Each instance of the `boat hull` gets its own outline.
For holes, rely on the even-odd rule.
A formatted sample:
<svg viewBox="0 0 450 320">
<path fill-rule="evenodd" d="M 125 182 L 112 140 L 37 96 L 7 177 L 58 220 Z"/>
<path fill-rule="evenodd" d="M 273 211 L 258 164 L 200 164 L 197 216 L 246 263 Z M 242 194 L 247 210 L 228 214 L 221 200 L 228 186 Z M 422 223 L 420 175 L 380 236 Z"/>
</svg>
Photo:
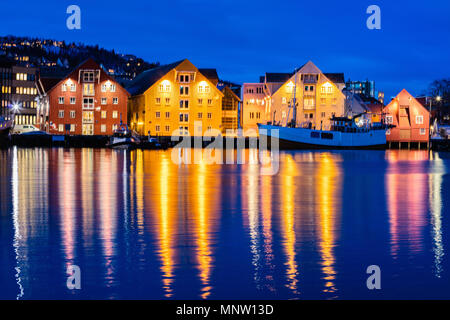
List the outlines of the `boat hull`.
<svg viewBox="0 0 450 320">
<path fill-rule="evenodd" d="M 260 136 L 266 136 L 268 145 L 270 147 L 271 138 L 275 131 L 272 130 L 278 130 L 278 140 L 280 149 L 386 149 L 386 136 L 384 130 L 371 130 L 366 132 L 356 133 L 333 131 L 324 131 L 300 128 L 293 128 L 265 125 L 259 125 L 259 132 Z"/>
</svg>

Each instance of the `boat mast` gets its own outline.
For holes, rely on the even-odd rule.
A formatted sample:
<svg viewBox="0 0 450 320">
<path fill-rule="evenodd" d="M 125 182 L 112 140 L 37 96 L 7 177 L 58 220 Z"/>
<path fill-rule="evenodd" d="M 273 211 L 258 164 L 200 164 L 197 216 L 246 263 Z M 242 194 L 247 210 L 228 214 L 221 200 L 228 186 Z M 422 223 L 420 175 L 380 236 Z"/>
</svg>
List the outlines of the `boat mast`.
<svg viewBox="0 0 450 320">
<path fill-rule="evenodd" d="M 291 102 L 289 104 L 288 115 L 286 121 L 286 126 L 288 126 L 289 122 L 290 113 L 290 109 L 293 108 L 293 123 L 295 128 L 296 126 L 296 119 L 297 115 L 296 108 L 296 96 L 297 78 L 297 69 L 294 69 L 294 89 L 293 87 L 294 93 L 293 98 Z"/>
</svg>

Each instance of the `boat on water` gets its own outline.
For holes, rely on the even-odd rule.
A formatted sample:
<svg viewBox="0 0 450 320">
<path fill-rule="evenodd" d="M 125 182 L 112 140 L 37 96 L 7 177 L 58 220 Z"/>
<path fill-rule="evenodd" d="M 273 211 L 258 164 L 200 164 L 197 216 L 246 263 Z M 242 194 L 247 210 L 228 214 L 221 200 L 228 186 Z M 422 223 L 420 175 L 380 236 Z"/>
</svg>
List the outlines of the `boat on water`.
<svg viewBox="0 0 450 320">
<path fill-rule="evenodd" d="M 133 131 L 129 130 L 127 125 L 122 125 L 117 129 L 116 129 L 111 137 L 109 142 L 107 146 L 114 149 L 127 149 L 127 150 L 136 148 L 140 144 L 140 139 Z"/>
<path fill-rule="evenodd" d="M 5 118 L 1 117 L 0 118 L 0 137 L 8 137 L 11 130 L 12 130 L 13 126 L 13 121 L 11 120 L 6 120 Z"/>
<path fill-rule="evenodd" d="M 343 117 L 335 117 L 331 118 L 331 126 L 330 130 L 317 130 L 310 128 L 282 126 L 267 124 L 258 124 L 260 136 L 264 136 L 271 137 L 276 134 L 278 136 L 280 148 L 287 149 L 302 149 L 306 148 L 311 149 L 384 149 L 386 146 L 386 131 L 388 127 L 382 124 L 374 124 L 361 121 L 361 115 L 357 115 L 351 118 Z"/>
</svg>

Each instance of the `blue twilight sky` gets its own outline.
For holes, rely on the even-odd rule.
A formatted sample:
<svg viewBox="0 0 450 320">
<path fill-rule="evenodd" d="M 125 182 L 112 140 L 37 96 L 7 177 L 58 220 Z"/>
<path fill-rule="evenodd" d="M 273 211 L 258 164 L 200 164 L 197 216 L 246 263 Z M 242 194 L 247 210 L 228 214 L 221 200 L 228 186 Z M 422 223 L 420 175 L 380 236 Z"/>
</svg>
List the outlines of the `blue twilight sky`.
<svg viewBox="0 0 450 320">
<path fill-rule="evenodd" d="M 377 89 L 385 91 L 387 99 L 404 88 L 416 95 L 422 92 L 432 80 L 450 76 L 450 0 L 417 1 L 411 0 L 360 0 L 338 1 L 332 0 L 310 1 L 258 1 L 250 0 L 232 1 L 178 0 L 160 1 L 72 0 L 23 0 L 19 2 L 2 0 L 0 26 L 0 35 L 33 36 L 94 44 L 123 53 L 131 53 L 150 61 L 160 61 L 163 65 L 186 57 L 199 67 L 217 67 L 220 78 L 238 82 L 256 82 L 264 72 L 289 72 L 311 59 L 323 72 L 344 72 L 346 79 L 364 80 L 369 79 L 376 81 Z M 79 5 L 82 13 L 81 30 L 71 31 L 66 28 L 66 8 L 71 4 Z M 370 30 L 366 28 L 367 6 L 377 4 L 381 9 L 381 30 Z"/>
</svg>

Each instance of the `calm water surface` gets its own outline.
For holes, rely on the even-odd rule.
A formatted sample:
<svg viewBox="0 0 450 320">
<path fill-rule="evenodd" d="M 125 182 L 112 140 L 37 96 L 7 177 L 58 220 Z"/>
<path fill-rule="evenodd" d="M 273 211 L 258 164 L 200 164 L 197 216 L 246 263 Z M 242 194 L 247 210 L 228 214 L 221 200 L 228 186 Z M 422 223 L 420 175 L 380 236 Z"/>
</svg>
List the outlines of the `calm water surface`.
<svg viewBox="0 0 450 320">
<path fill-rule="evenodd" d="M 361 299 L 450 298 L 449 226 L 450 202 L 450 154 L 409 151 L 282 152 L 279 173 L 273 176 L 261 176 L 258 165 L 176 165 L 171 160 L 171 151 L 124 151 L 81 149 L 12 149 L 0 151 L 0 298 L 7 299 L 108 299 L 113 298 L 136 299 Z M 366 288 L 366 267 L 373 264 L 381 266 L 382 289 L 375 292 Z M 73 264 L 81 267 L 81 290 L 67 290 L 67 267 Z"/>
</svg>

